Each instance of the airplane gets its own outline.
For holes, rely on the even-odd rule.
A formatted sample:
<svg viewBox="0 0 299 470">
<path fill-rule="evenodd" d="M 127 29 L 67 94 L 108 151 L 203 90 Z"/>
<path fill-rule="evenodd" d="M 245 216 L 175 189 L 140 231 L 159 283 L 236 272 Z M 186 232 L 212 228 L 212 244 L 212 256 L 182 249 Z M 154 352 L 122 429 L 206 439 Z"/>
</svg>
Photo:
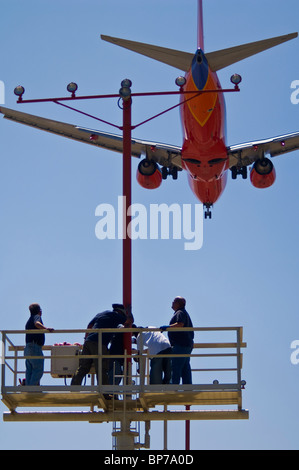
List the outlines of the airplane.
<svg viewBox="0 0 299 470">
<path fill-rule="evenodd" d="M 216 72 L 248 57 L 298 37 L 298 32 L 211 52 L 205 52 L 204 47 L 203 20 L 203 1 L 198 0 L 198 18 L 197 47 L 195 54 L 143 43 L 102 35 L 102 40 L 128 49 L 183 71 L 185 75 L 179 79 L 181 90 L 189 92 L 193 91 L 197 93 L 192 99 L 186 99 L 183 93 L 180 99 L 180 111 L 183 128 L 183 142 L 182 147 L 132 138 L 132 156 L 142 158 L 137 169 L 137 181 L 143 188 L 156 189 L 170 175 L 177 180 L 178 172 L 183 170 L 187 171 L 188 181 L 192 191 L 205 208 L 205 218 L 211 218 L 211 209 L 225 189 L 230 169 L 233 180 L 239 175 L 246 180 L 248 167 L 252 165 L 250 172 L 250 180 L 255 188 L 269 188 L 275 181 L 276 175 L 275 168 L 270 158 L 299 149 L 299 132 L 269 138 L 235 145 L 227 146 L 224 95 Z M 1 106 L 0 111 L 4 118 L 82 142 L 122 153 L 123 149 L 122 136 L 85 128 L 16 111 Z M 241 79 L 236 73 L 231 82 L 238 84 Z M 205 90 L 219 90 L 214 93 L 198 93 Z"/>
</svg>

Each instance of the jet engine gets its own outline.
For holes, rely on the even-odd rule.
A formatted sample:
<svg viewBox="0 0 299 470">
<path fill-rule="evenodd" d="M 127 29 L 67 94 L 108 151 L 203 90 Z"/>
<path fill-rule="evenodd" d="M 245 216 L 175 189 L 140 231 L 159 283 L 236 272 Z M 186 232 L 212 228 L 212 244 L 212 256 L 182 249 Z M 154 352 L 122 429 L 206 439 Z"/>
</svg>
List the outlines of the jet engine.
<svg viewBox="0 0 299 470">
<path fill-rule="evenodd" d="M 255 161 L 250 174 L 250 180 L 254 187 L 259 188 L 266 188 L 271 186 L 275 182 L 276 176 L 276 172 L 274 167 L 271 161 L 267 158 L 263 158 Z"/>
<path fill-rule="evenodd" d="M 150 189 L 154 189 L 158 188 L 161 184 L 162 180 L 162 174 L 157 164 L 153 160 L 143 159 L 139 164 L 137 170 L 137 176 L 136 174 L 137 181 L 143 188 Z"/>
</svg>

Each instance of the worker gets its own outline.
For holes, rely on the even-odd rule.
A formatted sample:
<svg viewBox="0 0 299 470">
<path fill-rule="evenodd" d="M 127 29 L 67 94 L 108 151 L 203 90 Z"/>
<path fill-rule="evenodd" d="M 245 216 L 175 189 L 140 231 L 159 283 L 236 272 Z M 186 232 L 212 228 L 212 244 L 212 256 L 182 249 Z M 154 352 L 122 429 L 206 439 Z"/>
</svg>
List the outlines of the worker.
<svg viewBox="0 0 299 470">
<path fill-rule="evenodd" d="M 172 308 L 174 312 L 169 325 L 165 325 L 161 327 L 162 331 L 168 330 L 168 335 L 172 348 L 172 355 L 181 354 L 191 355 L 193 349 L 194 331 L 175 331 L 176 328 L 193 327 L 191 319 L 185 308 L 186 301 L 183 297 L 177 296 L 172 303 Z M 172 377 L 171 382 L 174 384 L 179 384 L 181 378 L 183 384 L 192 384 L 192 376 L 190 362 L 190 356 L 186 357 L 176 357 L 172 356 Z"/>
<path fill-rule="evenodd" d="M 112 304 L 112 311 L 108 310 L 98 314 L 91 320 L 86 329 L 103 329 L 116 328 L 120 324 L 124 325 L 131 324 L 131 317 L 127 315 L 125 307 L 121 304 Z M 88 374 L 94 361 L 98 383 L 99 385 L 98 368 L 98 363 L 97 359 L 90 358 L 82 358 L 79 362 L 79 367 L 73 377 L 70 385 L 81 385 L 82 381 L 86 374 Z M 88 355 L 95 356 L 99 355 L 98 346 L 98 332 L 93 332 L 89 333 L 86 333 L 82 353 L 83 357 Z M 109 366 L 109 359 L 105 357 L 102 361 L 102 373 L 101 382 L 104 386 L 109 384 L 108 376 Z M 102 333 L 102 346 L 101 355 L 108 355 L 108 345 L 112 338 L 113 334 L 111 331 L 106 333 Z"/>
<path fill-rule="evenodd" d="M 124 358 L 114 358 L 112 357 L 109 361 L 109 373 L 108 371 L 109 384 L 114 385 L 119 385 L 122 379 L 123 374 Z M 119 328 L 120 332 L 114 332 L 109 347 L 109 355 L 113 356 L 116 355 L 124 355 L 124 326 L 121 324 L 116 327 Z"/>
<path fill-rule="evenodd" d="M 45 342 L 45 333 L 26 333 L 25 339 L 26 345 L 24 351 L 24 356 L 29 358 L 25 359 L 26 371 L 25 386 L 38 386 L 43 375 L 44 369 L 44 362 L 42 348 Z M 45 327 L 42 320 L 42 309 L 38 303 L 33 303 L 29 306 L 30 316 L 25 327 L 26 330 L 46 330 L 50 332 L 55 330 L 52 328 Z M 40 356 L 41 359 L 31 358 L 28 356 Z"/>
<path fill-rule="evenodd" d="M 144 331 L 137 334 L 137 344 L 138 354 L 142 353 L 146 348 L 150 356 L 151 355 L 155 355 L 150 359 L 150 384 L 169 384 L 171 379 L 171 358 L 158 356 L 172 354 L 171 345 L 168 339 L 159 331 Z M 148 329 L 154 329 L 157 327 L 149 326 Z"/>
</svg>

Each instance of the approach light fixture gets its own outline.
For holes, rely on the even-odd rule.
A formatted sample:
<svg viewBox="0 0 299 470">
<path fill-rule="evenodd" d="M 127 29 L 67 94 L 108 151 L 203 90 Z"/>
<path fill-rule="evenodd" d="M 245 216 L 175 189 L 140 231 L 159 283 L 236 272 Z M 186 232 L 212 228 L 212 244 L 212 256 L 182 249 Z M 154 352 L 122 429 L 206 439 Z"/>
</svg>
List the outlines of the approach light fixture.
<svg viewBox="0 0 299 470">
<path fill-rule="evenodd" d="M 20 86 L 15 87 L 14 92 L 15 95 L 19 97 L 19 100 L 17 101 L 22 101 L 22 95 L 24 94 L 25 90 L 25 88 L 23 86 L 19 85 Z"/>
<path fill-rule="evenodd" d="M 71 93 L 72 93 L 72 97 L 75 97 L 75 93 L 77 90 L 78 89 L 78 85 L 76 83 L 72 82 L 67 85 L 67 91 Z"/>
<path fill-rule="evenodd" d="M 175 82 L 177 86 L 182 87 L 186 84 L 186 78 L 182 76 L 180 76 L 176 78 Z"/>
<path fill-rule="evenodd" d="M 245 389 L 246 382 L 247 381 L 243 380 L 239 383 L 241 384 L 241 389 Z"/>
<path fill-rule="evenodd" d="M 233 74 L 230 79 L 231 83 L 233 83 L 236 87 L 241 83 L 242 79 L 242 77 L 238 74 Z"/>
<path fill-rule="evenodd" d="M 132 85 L 132 81 L 129 79 L 124 79 L 123 81 L 122 79 L 121 86 L 121 87 L 130 88 Z"/>
<path fill-rule="evenodd" d="M 121 83 L 121 87 L 119 91 L 119 93 L 122 99 L 126 101 L 131 98 L 131 88 L 132 84 L 131 80 L 127 79 L 123 79 Z"/>
</svg>

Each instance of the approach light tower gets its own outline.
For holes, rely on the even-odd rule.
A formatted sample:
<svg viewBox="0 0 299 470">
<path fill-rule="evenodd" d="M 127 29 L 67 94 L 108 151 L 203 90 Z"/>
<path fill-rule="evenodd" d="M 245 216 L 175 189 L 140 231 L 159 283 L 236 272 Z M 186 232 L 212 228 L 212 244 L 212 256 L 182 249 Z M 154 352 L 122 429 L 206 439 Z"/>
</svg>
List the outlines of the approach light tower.
<svg viewBox="0 0 299 470">
<path fill-rule="evenodd" d="M 160 389 L 154 389 L 144 382 L 138 385 L 132 383 L 132 364 L 131 331 L 124 334 L 126 364 L 122 390 L 116 387 L 112 393 L 124 394 L 123 409 L 120 414 L 119 409 L 111 411 L 108 404 L 103 402 L 103 394 L 100 383 L 99 388 L 94 387 L 95 398 L 82 387 L 78 403 L 79 407 L 84 399 L 93 408 L 95 404 L 103 404 L 104 412 L 76 413 L 53 414 L 48 413 L 45 419 L 55 421 L 76 420 L 93 422 L 120 421 L 120 430 L 113 432 L 116 442 L 116 450 L 132 450 L 136 448 L 135 441 L 139 434 L 131 429 L 131 423 L 137 420 L 145 422 L 146 431 L 144 447 L 149 447 L 149 424 L 152 419 L 164 421 L 164 433 L 168 420 L 178 419 L 186 421 L 186 450 L 190 445 L 190 419 L 248 419 L 248 413 L 241 409 L 241 380 L 240 371 L 242 362 L 240 348 L 244 347 L 239 330 L 237 343 L 226 343 L 222 346 L 218 344 L 215 347 L 226 347 L 231 344 L 236 348 L 238 378 L 227 393 L 221 384 L 191 386 L 185 390 L 176 390 L 175 385 L 170 385 L 161 393 Z M 123 300 L 128 316 L 132 321 L 132 242 L 130 230 L 131 224 L 130 206 L 132 197 L 131 174 L 132 138 L 131 134 L 133 129 L 171 110 L 180 106 L 186 101 L 197 97 L 202 93 L 239 91 L 238 85 L 242 78 L 236 74 L 230 78 L 235 89 L 225 90 L 184 91 L 185 77 L 178 77 L 175 82 L 180 91 L 163 92 L 135 93 L 131 92 L 132 81 L 128 79 L 123 80 L 118 94 L 105 95 L 75 96 L 78 89 L 77 83 L 71 82 L 67 87 L 67 92 L 72 93 L 70 97 L 23 100 L 25 90 L 23 86 L 17 86 L 14 91 L 19 103 L 52 102 L 117 128 L 122 131 L 123 137 L 123 239 L 122 280 Z M 164 95 L 180 95 L 185 98 L 179 103 L 134 126 L 131 121 L 132 97 L 137 96 L 161 96 Z M 123 112 L 122 126 L 118 126 L 74 108 L 65 103 L 71 100 L 100 99 L 100 98 L 118 98 L 119 105 Z M 25 403 L 38 406 L 43 406 L 44 400 L 53 400 L 53 407 L 58 399 L 65 407 L 74 406 L 75 395 L 67 386 L 59 397 L 59 392 L 51 395 L 51 390 L 46 387 L 40 387 L 38 391 L 45 392 L 27 397 Z M 225 403 L 238 405 L 238 411 L 218 412 L 206 412 L 189 410 L 191 405 L 202 405 L 208 402 L 216 405 Z M 18 413 L 12 413 L 7 420 L 45 420 L 43 413 L 25 416 Z M 133 403 L 126 405 L 127 394 L 130 386 L 138 398 L 138 410 L 133 411 L 130 407 Z M 28 395 L 22 386 L 15 390 L 13 386 L 11 391 L 14 395 L 14 399 L 22 401 L 23 390 Z M 11 406 L 10 388 L 2 384 L 4 392 L 4 400 Z M 167 406 L 185 405 L 185 412 L 170 412 Z M 164 406 L 164 412 L 150 411 L 154 406 Z M 90 142 L 98 137 L 92 134 L 89 136 Z M 2 372 L 6 366 L 3 361 Z M 2 381 L 5 376 L 3 371 Z M 91 398 L 97 400 L 91 402 Z"/>
</svg>

